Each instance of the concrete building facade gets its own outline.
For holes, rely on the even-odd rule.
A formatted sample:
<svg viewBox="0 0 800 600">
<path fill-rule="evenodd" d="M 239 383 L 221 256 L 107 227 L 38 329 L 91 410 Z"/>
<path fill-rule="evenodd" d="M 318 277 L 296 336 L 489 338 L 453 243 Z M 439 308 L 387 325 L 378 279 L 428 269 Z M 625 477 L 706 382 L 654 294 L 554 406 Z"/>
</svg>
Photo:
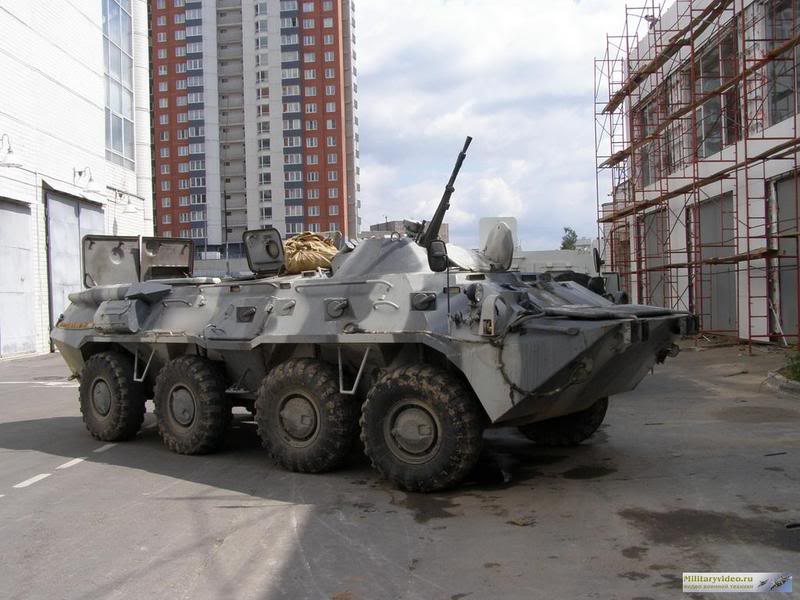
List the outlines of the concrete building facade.
<svg viewBox="0 0 800 600">
<path fill-rule="evenodd" d="M 100 0 L 75 3 L 52 0 L 32 2 L 0 2 L 0 69 L 5 87 L 0 108 L 0 357 L 49 349 L 49 331 L 66 304 L 68 294 L 83 287 L 80 241 L 85 234 L 153 235 L 152 220 L 147 7 L 146 0 Z"/>
<path fill-rule="evenodd" d="M 796 0 L 676 0 L 663 10 L 657 1 L 627 12 L 622 35 L 610 35 L 606 55 L 596 61 L 596 121 L 599 224 L 607 268 L 618 271 L 633 301 L 687 310 L 699 315 L 702 332 L 735 337 L 754 342 L 800 343 L 800 295 L 798 291 L 799 182 L 800 46 L 800 2 Z"/>
<path fill-rule="evenodd" d="M 358 149 L 354 18 L 351 0 L 217 0 L 213 2 L 174 0 L 151 0 L 154 189 L 158 235 L 192 238 L 201 256 L 239 256 L 243 231 L 272 225 L 288 236 L 307 230 L 321 232 L 333 230 L 354 236 L 358 229 Z"/>
</svg>

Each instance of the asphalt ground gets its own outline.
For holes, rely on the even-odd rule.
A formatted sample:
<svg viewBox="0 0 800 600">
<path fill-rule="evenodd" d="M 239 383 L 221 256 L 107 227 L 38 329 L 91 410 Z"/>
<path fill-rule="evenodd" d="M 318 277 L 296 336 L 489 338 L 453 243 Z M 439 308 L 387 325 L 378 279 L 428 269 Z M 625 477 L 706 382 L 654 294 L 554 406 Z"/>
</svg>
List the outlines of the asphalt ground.
<svg viewBox="0 0 800 600">
<path fill-rule="evenodd" d="M 239 414 L 223 452 L 197 457 L 174 455 L 161 444 L 150 411 L 137 440 L 110 445 L 93 440 L 81 423 L 76 382 L 66 381 L 67 371 L 57 354 L 0 361 L 0 598 L 375 599 L 614 598 L 638 600 L 682 597 L 681 574 L 690 571 L 787 572 L 800 575 L 800 522 L 800 398 L 777 396 L 762 385 L 767 371 L 783 364 L 781 352 L 730 347 L 699 351 L 686 350 L 646 378 L 635 392 L 613 398 L 605 424 L 591 440 L 573 449 L 538 448 L 511 430 L 488 431 L 485 454 L 469 481 L 454 491 L 429 495 L 405 494 L 383 483 L 357 451 L 339 471 L 322 475 L 288 474 L 269 463 L 247 414 Z"/>
</svg>

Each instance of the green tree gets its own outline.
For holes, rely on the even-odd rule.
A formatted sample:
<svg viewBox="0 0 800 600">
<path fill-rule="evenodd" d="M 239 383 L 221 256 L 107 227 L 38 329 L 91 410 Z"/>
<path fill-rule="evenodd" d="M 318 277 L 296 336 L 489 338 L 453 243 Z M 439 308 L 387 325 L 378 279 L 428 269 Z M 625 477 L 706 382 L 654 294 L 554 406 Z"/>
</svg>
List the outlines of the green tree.
<svg viewBox="0 0 800 600">
<path fill-rule="evenodd" d="M 574 229 L 567 227 L 563 227 L 564 235 L 562 236 L 561 249 L 564 250 L 575 250 L 578 237 Z"/>
</svg>

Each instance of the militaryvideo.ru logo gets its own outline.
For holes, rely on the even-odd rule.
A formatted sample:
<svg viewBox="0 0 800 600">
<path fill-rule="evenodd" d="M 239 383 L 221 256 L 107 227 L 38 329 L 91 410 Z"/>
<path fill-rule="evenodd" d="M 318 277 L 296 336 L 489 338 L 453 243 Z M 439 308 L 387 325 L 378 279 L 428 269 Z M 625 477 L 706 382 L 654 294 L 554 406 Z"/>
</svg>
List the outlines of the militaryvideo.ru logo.
<svg viewBox="0 0 800 600">
<path fill-rule="evenodd" d="M 760 593 L 767 592 L 792 592 L 792 575 L 785 573 L 683 573 L 683 592 L 695 593 L 700 592 L 756 592 Z"/>
</svg>

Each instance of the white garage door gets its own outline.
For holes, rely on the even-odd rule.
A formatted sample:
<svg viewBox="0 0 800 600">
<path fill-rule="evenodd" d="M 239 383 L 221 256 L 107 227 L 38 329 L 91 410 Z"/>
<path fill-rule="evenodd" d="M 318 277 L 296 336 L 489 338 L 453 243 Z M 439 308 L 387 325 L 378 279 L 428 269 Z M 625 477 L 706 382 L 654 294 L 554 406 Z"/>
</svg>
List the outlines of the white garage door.
<svg viewBox="0 0 800 600">
<path fill-rule="evenodd" d="M 68 295 L 83 289 L 81 261 L 81 239 L 88 234 L 104 234 L 104 218 L 102 208 L 87 202 L 48 192 L 47 196 L 48 208 L 49 254 L 51 290 L 52 320 L 54 324 L 69 302 Z"/>
<path fill-rule="evenodd" d="M 35 351 L 35 332 L 33 310 L 33 269 L 31 245 L 31 214 L 28 206 L 0 200 L 0 356 Z"/>
</svg>

